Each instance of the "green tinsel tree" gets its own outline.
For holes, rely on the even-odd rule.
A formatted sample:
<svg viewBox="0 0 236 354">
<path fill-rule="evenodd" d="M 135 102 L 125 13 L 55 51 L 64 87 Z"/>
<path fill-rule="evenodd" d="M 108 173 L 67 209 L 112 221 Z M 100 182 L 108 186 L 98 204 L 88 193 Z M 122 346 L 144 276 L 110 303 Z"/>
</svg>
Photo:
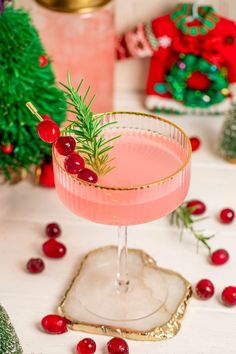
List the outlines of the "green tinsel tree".
<svg viewBox="0 0 236 354">
<path fill-rule="evenodd" d="M 36 126 L 38 122 L 26 107 L 26 101 L 36 102 L 40 109 L 40 114 L 47 114 L 55 121 L 59 124 L 65 119 L 65 114 L 66 104 L 63 92 L 55 84 L 55 78 L 51 66 L 50 60 L 44 50 L 37 32 L 31 23 L 30 17 L 26 11 L 22 9 L 15 9 L 11 6 L 7 6 L 4 10 L 4 0 L 0 0 L 1 4 L 0 11 L 0 69 L 1 73 L 0 78 L 0 173 L 5 175 L 6 179 L 11 179 L 12 173 L 17 174 L 21 174 L 22 168 L 28 170 L 31 165 L 38 164 L 43 160 L 45 156 L 51 154 L 50 145 L 45 143 L 40 140 L 37 134 Z"/>
<path fill-rule="evenodd" d="M 225 121 L 223 125 L 223 127 L 220 139 L 220 149 L 221 153 L 225 159 L 227 159 L 229 162 L 236 163 L 236 103 L 234 103 L 229 111 Z"/>
<path fill-rule="evenodd" d="M 18 338 L 14 328 L 7 313 L 5 309 L 0 305 L 0 353 L 3 354 L 23 354 L 23 350 L 22 349 Z"/>
</svg>

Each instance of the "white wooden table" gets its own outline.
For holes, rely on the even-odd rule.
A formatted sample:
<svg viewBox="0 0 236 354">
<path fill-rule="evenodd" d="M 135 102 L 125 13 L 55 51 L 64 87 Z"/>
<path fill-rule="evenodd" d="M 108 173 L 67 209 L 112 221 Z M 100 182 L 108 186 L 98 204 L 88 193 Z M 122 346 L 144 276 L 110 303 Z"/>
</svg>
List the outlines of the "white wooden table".
<svg viewBox="0 0 236 354">
<path fill-rule="evenodd" d="M 56 312 L 56 307 L 72 275 L 82 256 L 92 248 L 116 243 L 116 230 L 111 227 L 94 224 L 73 215 L 60 203 L 55 191 L 34 186 L 28 180 L 13 186 L 0 186 L 0 248 L 1 252 L 0 265 L 0 301 L 6 308 L 20 338 L 25 354 L 58 354 L 75 353 L 74 349 L 77 341 L 89 335 L 71 331 L 65 334 L 56 336 L 46 334 L 40 330 L 39 322 L 44 315 Z M 192 298 L 181 330 L 177 336 L 169 341 L 148 343 L 129 341 L 130 354 L 211 354 L 236 354 L 236 308 L 226 308 L 219 303 L 219 294 L 226 285 L 236 285 L 236 222 L 228 226 L 222 225 L 218 222 L 216 216 L 219 210 L 224 207 L 231 207 L 236 211 L 236 166 L 228 164 L 217 155 L 217 145 L 218 135 L 222 122 L 222 117 L 177 117 L 172 120 L 183 127 L 189 135 L 198 135 L 202 141 L 201 149 L 193 154 L 192 165 L 192 180 L 188 198 L 200 198 L 207 204 L 209 219 L 204 221 L 199 227 L 218 232 L 211 242 L 213 249 L 223 247 L 229 250 L 231 258 L 229 263 L 221 267 L 214 267 L 207 262 L 207 252 L 202 248 L 197 256 L 195 240 L 189 235 L 185 235 L 182 244 L 178 238 L 178 231 L 170 226 L 167 218 L 147 224 L 130 228 L 129 247 L 141 248 L 154 257 L 161 266 L 179 271 L 193 284 L 203 277 L 212 279 L 216 287 L 216 296 L 205 303 Z M 45 259 L 46 268 L 43 273 L 36 275 L 28 274 L 25 270 L 26 261 L 31 257 L 42 256 L 41 245 L 46 239 L 43 232 L 46 224 L 53 221 L 59 222 L 63 230 L 61 241 L 65 243 L 68 249 L 66 257 L 60 260 Z M 142 110 L 140 94 L 123 93 L 116 96 L 116 108 L 120 110 Z M 97 354 L 105 354 L 104 348 L 109 337 L 90 335 L 97 341 Z"/>
</svg>

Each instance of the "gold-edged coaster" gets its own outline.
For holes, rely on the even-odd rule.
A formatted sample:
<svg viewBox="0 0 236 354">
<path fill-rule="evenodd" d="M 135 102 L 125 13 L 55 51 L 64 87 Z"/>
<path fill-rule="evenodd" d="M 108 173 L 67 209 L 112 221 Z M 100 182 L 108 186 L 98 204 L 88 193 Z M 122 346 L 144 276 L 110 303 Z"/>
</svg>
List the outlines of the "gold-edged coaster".
<svg viewBox="0 0 236 354">
<path fill-rule="evenodd" d="M 80 285 L 81 273 L 86 272 L 86 268 L 91 269 L 91 265 L 94 267 L 98 266 L 101 262 L 116 259 L 117 248 L 113 246 L 106 246 L 108 247 L 99 248 L 88 253 L 83 259 L 77 272 L 65 294 L 58 308 L 59 313 L 67 319 L 69 323 L 68 325 L 71 329 L 90 333 L 121 337 L 135 340 L 150 341 L 158 341 L 171 338 L 179 332 L 188 303 L 188 301 L 191 296 L 192 292 L 190 283 L 178 273 L 171 270 L 158 267 L 154 259 L 141 250 L 129 249 L 129 258 L 131 262 L 139 262 L 142 266 L 144 271 L 151 270 L 152 274 L 156 272 L 157 277 L 157 281 L 162 277 L 168 289 L 165 304 L 155 312 L 148 316 L 140 319 L 125 321 L 116 321 L 100 317 L 89 311 L 82 305 L 78 299 L 78 289 Z"/>
</svg>

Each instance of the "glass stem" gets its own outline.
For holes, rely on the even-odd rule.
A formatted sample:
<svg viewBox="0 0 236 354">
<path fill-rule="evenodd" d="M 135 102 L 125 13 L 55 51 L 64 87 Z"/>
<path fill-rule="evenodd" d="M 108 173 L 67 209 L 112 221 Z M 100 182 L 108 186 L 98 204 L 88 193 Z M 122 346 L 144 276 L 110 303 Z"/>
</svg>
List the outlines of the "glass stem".
<svg viewBox="0 0 236 354">
<path fill-rule="evenodd" d="M 127 226 L 119 226 L 118 229 L 118 252 L 117 267 L 116 284 L 116 288 L 118 293 L 125 293 L 127 292 L 129 287 L 129 283 L 127 265 L 127 257 L 128 253 L 127 244 Z"/>
</svg>

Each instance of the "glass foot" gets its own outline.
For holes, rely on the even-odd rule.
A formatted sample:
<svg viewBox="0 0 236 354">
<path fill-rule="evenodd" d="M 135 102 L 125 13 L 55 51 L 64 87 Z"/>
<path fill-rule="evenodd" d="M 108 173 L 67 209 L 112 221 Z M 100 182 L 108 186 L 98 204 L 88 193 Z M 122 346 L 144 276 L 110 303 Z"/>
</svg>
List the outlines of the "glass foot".
<svg viewBox="0 0 236 354">
<path fill-rule="evenodd" d="M 59 312 L 69 320 L 72 329 L 93 333 L 124 337 L 139 340 L 160 340 L 173 337 L 179 331 L 188 300 L 191 295 L 191 288 L 189 283 L 178 273 L 158 267 L 152 258 L 141 250 L 129 250 L 128 265 L 130 283 L 129 290 L 125 293 L 117 293 L 116 288 L 116 263 L 117 247 L 109 246 L 91 252 L 85 257 L 78 272 L 67 291 L 59 307 Z"/>
<path fill-rule="evenodd" d="M 128 255 L 128 264 L 129 282 L 128 291 L 124 293 L 119 292 L 116 285 L 116 274 L 117 266 L 115 253 L 113 258 L 110 252 L 110 259 L 98 264 L 94 264 L 82 272 L 77 287 L 76 295 L 78 300 L 89 312 L 104 319 L 108 319 L 114 321 L 132 321 L 144 318 L 151 315 L 157 311 L 165 304 L 167 297 L 167 288 L 161 272 L 157 272 L 156 269 L 149 267 L 144 267 L 142 260 Z"/>
</svg>

